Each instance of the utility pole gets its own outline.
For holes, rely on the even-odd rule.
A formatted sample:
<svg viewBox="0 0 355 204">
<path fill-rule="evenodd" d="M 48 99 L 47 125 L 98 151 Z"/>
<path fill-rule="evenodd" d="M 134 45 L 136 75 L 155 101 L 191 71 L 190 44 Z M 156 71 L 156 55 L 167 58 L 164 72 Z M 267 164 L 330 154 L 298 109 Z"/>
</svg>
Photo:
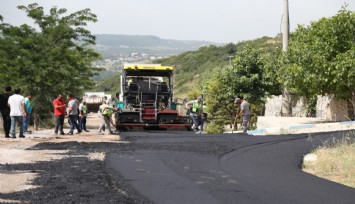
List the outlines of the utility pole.
<svg viewBox="0 0 355 204">
<path fill-rule="evenodd" d="M 283 51 L 286 52 L 287 52 L 288 48 L 289 34 L 289 11 L 288 0 L 283 0 L 283 10 L 282 25 L 282 29 L 283 47 Z"/>
<path fill-rule="evenodd" d="M 283 2 L 283 6 L 282 25 L 282 29 L 283 47 L 283 51 L 286 52 L 288 51 L 289 31 L 289 9 L 288 0 L 282 0 Z M 292 116 L 292 105 L 291 107 L 292 98 L 286 86 L 283 91 L 282 98 L 281 116 L 285 116 L 290 117 Z"/>
</svg>

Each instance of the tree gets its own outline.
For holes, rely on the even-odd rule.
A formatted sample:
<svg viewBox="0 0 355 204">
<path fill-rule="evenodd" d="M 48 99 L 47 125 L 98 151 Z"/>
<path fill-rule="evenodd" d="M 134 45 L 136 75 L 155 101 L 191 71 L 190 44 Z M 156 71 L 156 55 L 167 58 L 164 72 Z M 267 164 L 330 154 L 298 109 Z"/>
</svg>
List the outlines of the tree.
<svg viewBox="0 0 355 204">
<path fill-rule="evenodd" d="M 209 111 L 212 117 L 216 119 L 216 121 L 212 121 L 212 126 L 213 130 L 209 129 L 212 132 L 221 132 L 223 129 L 223 125 L 234 119 L 236 107 L 233 103 L 235 97 L 242 97 L 249 101 L 252 105 L 254 113 L 259 113 L 263 105 L 265 99 L 267 95 L 279 93 L 280 91 L 280 86 L 271 75 L 267 73 L 265 68 L 267 60 L 263 57 L 262 52 L 253 48 L 248 46 L 242 51 L 236 53 L 233 62 L 232 67 L 226 67 L 216 72 L 214 76 L 203 85 L 204 92 L 206 92 L 206 97 Z"/>
<path fill-rule="evenodd" d="M 263 69 L 265 64 L 261 56 L 261 52 L 250 47 L 246 47 L 243 51 L 237 54 L 234 59 L 232 68 L 229 68 L 227 74 L 225 78 L 225 83 L 230 84 L 229 89 L 230 89 L 229 93 L 233 93 L 234 95 L 243 96 L 249 100 L 255 103 L 260 103 L 265 96 L 265 86 L 263 77 L 264 77 Z"/>
<path fill-rule="evenodd" d="M 224 125 L 233 123 L 231 121 L 235 112 L 236 108 L 233 104 L 233 97 L 234 97 L 233 93 L 229 93 L 230 89 L 228 86 L 229 84 L 224 80 L 227 73 L 228 72 L 224 69 L 220 71 L 216 71 L 210 76 L 208 81 L 206 75 L 204 81 L 203 79 L 202 89 L 208 109 L 208 117 L 210 121 L 207 127 L 207 131 L 210 133 L 223 133 L 224 129 Z"/>
<path fill-rule="evenodd" d="M 355 12 L 349 11 L 344 8 L 340 10 L 336 16 L 329 18 L 323 18 L 316 22 L 312 22 L 310 26 L 299 26 L 293 34 L 292 32 L 288 53 L 279 58 L 281 63 L 278 71 L 280 82 L 290 89 L 293 93 L 310 99 L 318 95 L 334 94 L 337 98 L 348 99 L 355 95 Z"/>
<path fill-rule="evenodd" d="M 5 71 L 0 76 L 2 84 L 6 83 L 22 87 L 27 92 L 31 92 L 34 96 L 35 111 L 43 117 L 51 111 L 52 107 L 50 101 L 58 94 L 71 93 L 79 95 L 85 89 L 91 88 L 94 84 L 91 78 L 99 69 L 92 66 L 92 62 L 100 58 L 99 54 L 92 50 L 89 46 L 95 44 L 95 36 L 84 28 L 88 22 L 97 22 L 96 15 L 90 12 L 90 9 L 81 10 L 68 15 L 63 15 L 68 11 L 63 8 L 59 9 L 55 7 L 51 8 L 49 14 L 45 14 L 43 7 L 35 3 L 27 6 L 18 6 L 18 8 L 26 12 L 28 17 L 34 20 L 35 24 L 39 27 L 39 31 L 25 24 L 18 27 L 1 22 L 0 27 L 0 68 Z"/>
</svg>

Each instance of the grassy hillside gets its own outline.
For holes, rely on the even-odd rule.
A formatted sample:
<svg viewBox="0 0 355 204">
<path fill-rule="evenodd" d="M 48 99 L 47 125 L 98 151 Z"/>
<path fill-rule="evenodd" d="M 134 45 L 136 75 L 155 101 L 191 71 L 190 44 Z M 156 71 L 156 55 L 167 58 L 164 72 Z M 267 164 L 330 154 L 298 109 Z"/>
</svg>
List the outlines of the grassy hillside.
<svg viewBox="0 0 355 204">
<path fill-rule="evenodd" d="M 188 92 L 194 89 L 200 82 L 203 76 L 208 77 L 208 74 L 217 69 L 223 69 L 223 67 L 229 66 L 230 60 L 234 56 L 246 46 L 249 45 L 253 47 L 261 49 L 267 53 L 271 53 L 276 50 L 276 48 L 281 46 L 281 36 L 273 37 L 264 37 L 253 40 L 247 41 L 243 41 L 236 44 L 231 43 L 223 46 L 216 46 L 214 45 L 203 47 L 195 51 L 191 51 L 185 52 L 181 54 L 164 59 L 155 61 L 155 63 L 160 63 L 164 65 L 172 65 L 176 67 L 175 76 L 175 96 L 182 98 L 187 97 Z"/>
</svg>

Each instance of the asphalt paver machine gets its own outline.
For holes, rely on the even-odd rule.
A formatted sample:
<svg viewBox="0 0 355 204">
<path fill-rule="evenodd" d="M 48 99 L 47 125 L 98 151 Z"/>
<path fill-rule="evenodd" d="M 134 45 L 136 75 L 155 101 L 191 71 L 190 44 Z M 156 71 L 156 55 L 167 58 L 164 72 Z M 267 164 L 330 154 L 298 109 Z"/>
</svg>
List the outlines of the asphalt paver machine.
<svg viewBox="0 0 355 204">
<path fill-rule="evenodd" d="M 191 124 L 189 116 L 184 115 L 179 113 L 176 107 L 177 105 L 173 100 L 173 83 L 174 67 L 170 66 L 162 66 L 159 64 L 137 64 L 133 65 L 125 65 L 121 77 L 121 90 L 118 97 L 119 101 L 117 105 L 119 107 L 119 111 L 115 114 L 116 128 L 121 131 L 130 130 L 191 130 Z"/>
</svg>

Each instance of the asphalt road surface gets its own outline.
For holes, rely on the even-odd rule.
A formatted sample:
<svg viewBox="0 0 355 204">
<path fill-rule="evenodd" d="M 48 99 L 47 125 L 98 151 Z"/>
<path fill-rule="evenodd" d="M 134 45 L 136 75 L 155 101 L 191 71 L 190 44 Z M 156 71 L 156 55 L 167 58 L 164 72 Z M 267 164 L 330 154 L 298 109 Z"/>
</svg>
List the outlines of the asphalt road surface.
<svg viewBox="0 0 355 204">
<path fill-rule="evenodd" d="M 300 169 L 304 155 L 334 137 L 339 138 L 345 135 L 355 136 L 355 131 L 350 132 L 340 132 L 311 134 L 268 136 L 246 136 L 241 134 L 197 135 L 187 132 L 148 132 L 144 133 L 130 132 L 121 134 L 122 141 L 116 136 L 102 136 L 92 135 L 55 137 L 41 140 L 33 139 L 36 144 L 32 146 L 26 143 L 29 139 L 16 141 L 11 148 L 24 150 L 24 156 L 38 152 L 57 152 L 59 158 L 41 160 L 33 163 L 21 162 L 0 164 L 0 172 L 2 176 L 23 173 L 31 173 L 37 176 L 27 183 L 37 187 L 15 191 L 1 191 L 0 196 L 0 203 L 105 203 L 155 203 L 159 204 L 180 203 L 208 204 L 213 203 L 287 203 L 334 203 L 338 204 L 347 203 L 355 203 L 355 189 L 338 184 L 304 173 Z M 98 153 L 107 156 L 102 159 L 90 159 L 92 153 Z M 8 184 L 0 181 L 0 189 L 8 189 Z M 10 141 L 2 140 L 0 148 L 6 147 Z M 17 157 L 9 152 L 1 157 Z M 21 148 L 25 145 L 26 149 Z"/>
<path fill-rule="evenodd" d="M 303 156 L 315 148 L 333 140 L 332 138 L 339 138 L 345 135 L 355 136 L 354 132 L 336 132 L 328 133 L 273 136 L 266 136 L 258 137 L 239 134 L 209 135 L 196 135 L 188 133 L 162 133 L 156 132 L 142 133 L 132 132 L 123 134 L 123 138 L 131 142 L 129 148 L 109 154 L 105 162 L 114 173 L 116 178 L 119 182 L 131 187 L 137 194 L 142 196 L 140 202 L 163 204 L 186 203 L 202 203 L 207 204 L 212 203 L 306 203 L 350 203 L 355 203 L 355 189 L 348 187 L 305 173 L 301 169 Z"/>
</svg>

